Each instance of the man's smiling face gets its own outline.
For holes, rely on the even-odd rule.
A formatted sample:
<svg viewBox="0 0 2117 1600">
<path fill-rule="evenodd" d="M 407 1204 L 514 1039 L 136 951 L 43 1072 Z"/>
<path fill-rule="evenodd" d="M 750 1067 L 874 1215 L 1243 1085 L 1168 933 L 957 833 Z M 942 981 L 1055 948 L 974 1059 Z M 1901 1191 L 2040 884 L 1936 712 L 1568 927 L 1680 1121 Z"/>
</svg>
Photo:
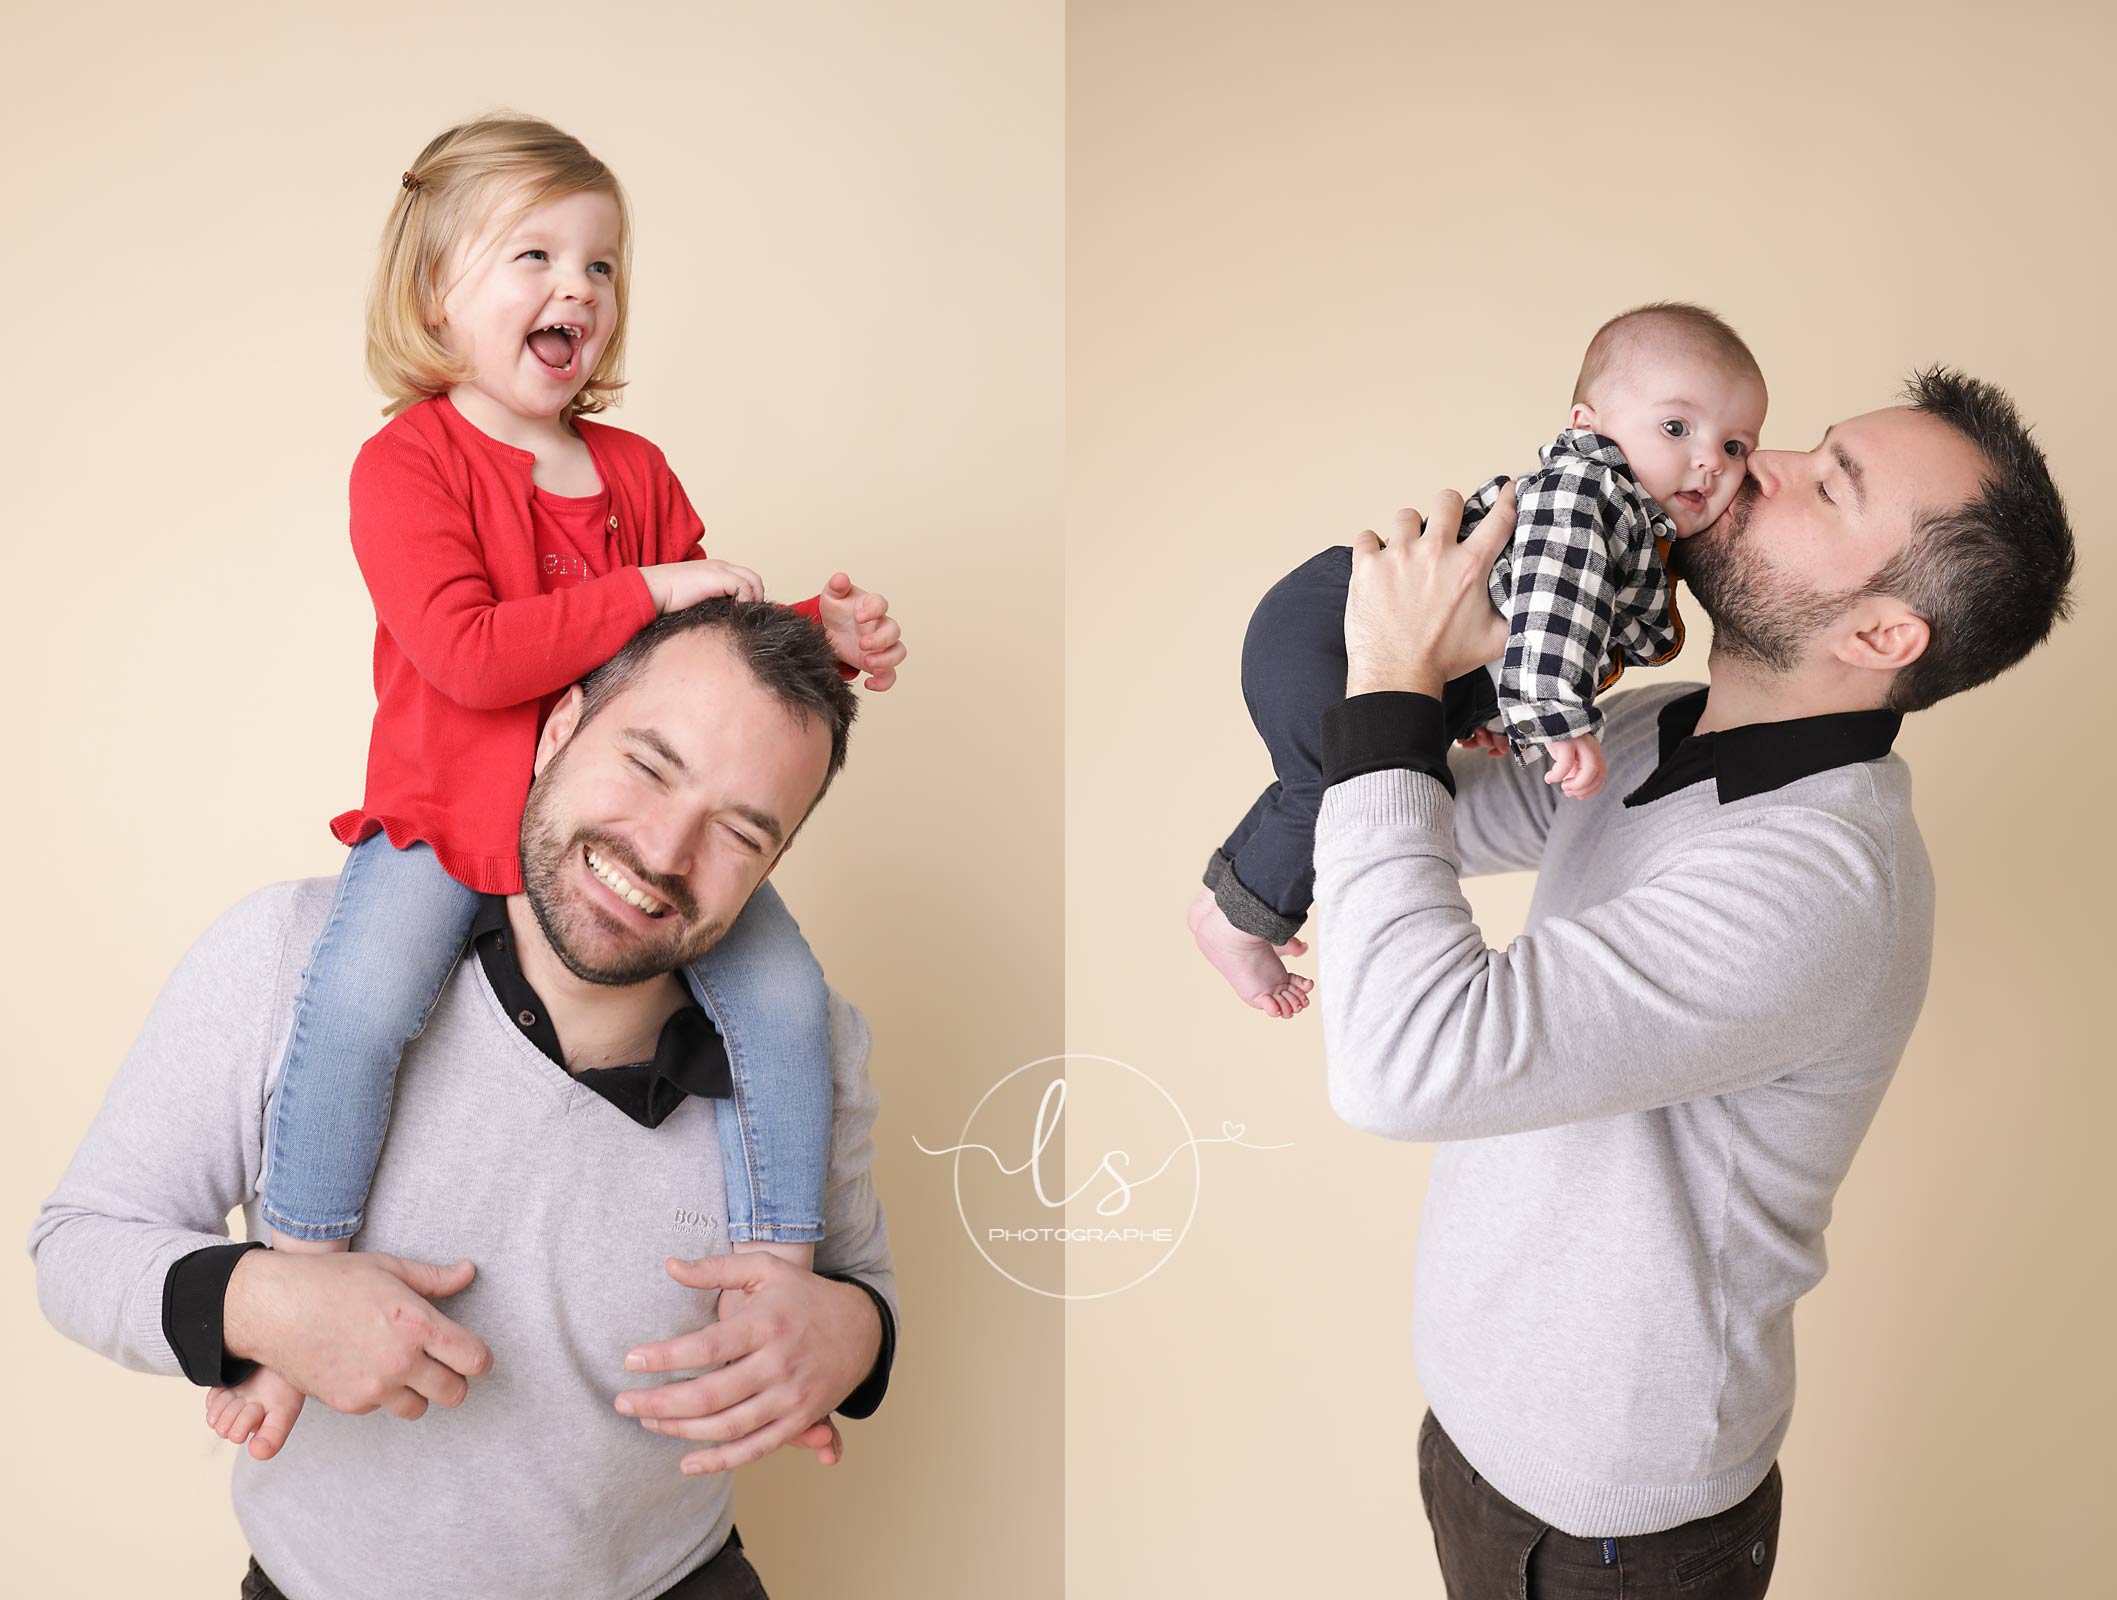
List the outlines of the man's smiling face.
<svg viewBox="0 0 2117 1600">
<path fill-rule="evenodd" d="M 1784 673 L 1819 654 L 1835 654 L 1862 631 L 1883 625 L 1893 608 L 1888 598 L 1862 595 L 1862 588 L 1898 551 L 1924 517 L 1962 505 L 1977 493 L 1985 466 L 1976 447 L 1940 420 L 1908 408 L 1890 408 L 1834 424 L 1812 451 L 1756 450 L 1748 458 L 1748 476 L 1727 511 L 1711 526 L 1672 547 L 1671 568 L 1689 583 L 1714 625 L 1715 646 Z"/>
<path fill-rule="evenodd" d="M 535 917 L 559 961 L 583 981 L 615 985 L 645 982 L 698 958 L 723 936 L 769 871 L 824 784 L 832 745 L 821 719 L 805 720 L 760 685 L 716 629 L 672 637 L 658 648 L 635 680 L 580 724 L 581 691 L 571 690 L 547 721 L 521 833 L 525 891 Z"/>
</svg>

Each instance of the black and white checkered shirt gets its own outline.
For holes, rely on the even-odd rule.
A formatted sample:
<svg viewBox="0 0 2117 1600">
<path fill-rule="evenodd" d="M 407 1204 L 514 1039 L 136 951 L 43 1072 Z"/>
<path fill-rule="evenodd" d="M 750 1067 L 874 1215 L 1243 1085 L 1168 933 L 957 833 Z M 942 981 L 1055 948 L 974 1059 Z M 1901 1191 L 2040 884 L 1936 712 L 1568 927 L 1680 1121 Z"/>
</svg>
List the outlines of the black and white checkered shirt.
<svg viewBox="0 0 2117 1600">
<path fill-rule="evenodd" d="M 1549 741 L 1597 733 L 1603 717 L 1594 697 L 1617 679 L 1625 663 L 1652 665 L 1674 658 L 1684 639 L 1664 561 L 1674 526 L 1665 510 L 1641 487 L 1615 441 L 1588 429 L 1568 429 L 1540 451 L 1541 469 L 1517 479 L 1517 529 L 1490 574 L 1490 594 L 1510 626 L 1497 692 L 1505 731 L 1519 758 Z M 1465 536 L 1481 521 L 1508 480 L 1503 475 L 1485 483 L 1466 501 L 1462 530 Z"/>
</svg>

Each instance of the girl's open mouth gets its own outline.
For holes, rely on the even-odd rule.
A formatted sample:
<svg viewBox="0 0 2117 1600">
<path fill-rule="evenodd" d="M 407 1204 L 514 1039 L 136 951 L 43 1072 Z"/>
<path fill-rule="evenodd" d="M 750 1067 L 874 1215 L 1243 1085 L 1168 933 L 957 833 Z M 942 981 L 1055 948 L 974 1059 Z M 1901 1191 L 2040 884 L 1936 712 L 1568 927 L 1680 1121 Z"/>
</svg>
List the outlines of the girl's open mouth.
<svg viewBox="0 0 2117 1600">
<path fill-rule="evenodd" d="M 583 331 L 570 325 L 557 324 L 536 330 L 524 342 L 539 364 L 556 380 L 573 377 L 577 371 L 579 350 Z"/>
</svg>

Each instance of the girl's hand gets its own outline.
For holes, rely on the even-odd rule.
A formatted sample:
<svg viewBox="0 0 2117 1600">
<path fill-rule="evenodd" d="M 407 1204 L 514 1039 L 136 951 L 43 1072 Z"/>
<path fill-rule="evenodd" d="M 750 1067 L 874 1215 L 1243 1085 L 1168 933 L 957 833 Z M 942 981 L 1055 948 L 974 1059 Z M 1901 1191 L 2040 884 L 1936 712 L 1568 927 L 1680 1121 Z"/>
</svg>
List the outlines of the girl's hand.
<svg viewBox="0 0 2117 1600">
<path fill-rule="evenodd" d="M 820 619 L 841 661 L 850 667 L 870 673 L 865 686 L 877 692 L 889 689 L 896 679 L 896 668 L 907 658 L 898 623 L 888 615 L 888 602 L 883 596 L 860 590 L 843 571 L 833 574 L 820 593 Z"/>
<path fill-rule="evenodd" d="M 1504 756 L 1509 750 L 1509 743 L 1505 736 L 1496 730 L 1481 727 L 1456 742 L 1464 748 L 1481 749 L 1490 757 Z"/>
<path fill-rule="evenodd" d="M 660 616 L 666 615 L 714 597 L 730 596 L 750 602 L 764 599 L 762 580 L 753 570 L 731 563 L 709 558 L 640 568 Z"/>
</svg>

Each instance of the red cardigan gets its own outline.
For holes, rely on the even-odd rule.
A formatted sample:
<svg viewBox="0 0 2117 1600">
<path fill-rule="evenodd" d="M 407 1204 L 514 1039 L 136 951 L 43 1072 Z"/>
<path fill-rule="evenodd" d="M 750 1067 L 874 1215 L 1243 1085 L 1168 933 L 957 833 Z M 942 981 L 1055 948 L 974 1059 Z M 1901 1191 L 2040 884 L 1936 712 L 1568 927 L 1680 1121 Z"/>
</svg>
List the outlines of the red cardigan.
<svg viewBox="0 0 2117 1600">
<path fill-rule="evenodd" d="M 351 543 L 378 615 L 372 666 L 377 699 L 362 806 L 331 819 L 331 832 L 349 846 L 382 829 L 396 849 L 425 840 L 450 876 L 481 893 L 521 892 L 518 832 L 543 719 L 567 688 L 611 656 L 658 614 L 638 567 L 704 557 L 703 525 L 659 448 L 638 434 L 581 417 L 573 421 L 610 496 L 610 570 L 568 587 L 547 588 L 534 545 L 530 508 L 534 454 L 497 441 L 472 425 L 444 394 L 408 407 L 365 443 L 350 481 Z M 820 604 L 814 597 L 790 608 L 816 618 Z"/>
</svg>

